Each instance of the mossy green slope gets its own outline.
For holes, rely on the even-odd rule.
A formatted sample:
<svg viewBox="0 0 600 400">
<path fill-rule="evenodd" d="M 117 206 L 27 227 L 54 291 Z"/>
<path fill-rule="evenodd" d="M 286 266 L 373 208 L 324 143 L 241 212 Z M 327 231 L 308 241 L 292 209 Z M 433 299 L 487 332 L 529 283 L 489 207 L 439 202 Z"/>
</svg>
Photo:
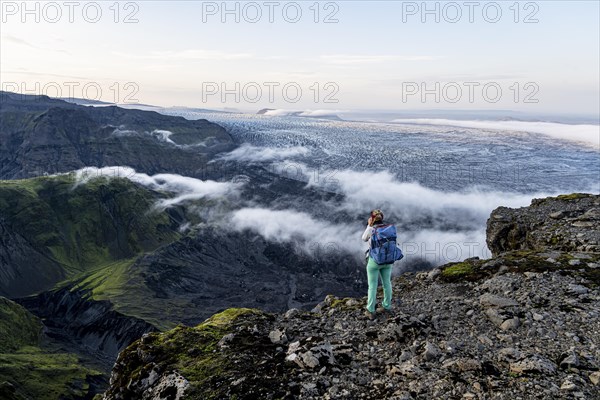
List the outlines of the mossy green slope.
<svg viewBox="0 0 600 400">
<path fill-rule="evenodd" d="M 29 295 L 38 291 L 52 288 L 59 281 L 121 260 L 130 259 L 178 238 L 177 224 L 172 215 L 165 211 L 155 211 L 153 206 L 160 195 L 125 179 L 100 177 L 83 184 L 77 185 L 73 174 L 12 181 L 0 181 L 0 220 L 6 236 L 13 239 L 13 247 L 17 247 L 17 243 L 27 243 L 31 250 L 40 254 L 38 265 L 32 270 L 30 265 L 20 265 L 18 260 L 0 266 L 0 274 L 5 277 L 0 284 L 0 293 L 14 297 Z M 10 240 L 0 252 L 11 255 L 12 249 Z M 40 286 L 34 289 L 27 289 L 33 278 Z M 27 272 L 20 271 L 22 266 Z"/>
<path fill-rule="evenodd" d="M 90 388 L 90 384 L 100 373 L 81 366 L 77 357 L 73 354 L 50 352 L 39 347 L 42 327 L 41 321 L 21 306 L 0 296 L 0 399 L 37 399 L 41 400 L 70 399 L 82 398 L 86 396 Z"/>
<path fill-rule="evenodd" d="M 71 291 L 81 290 L 85 291 L 91 300 L 107 300 L 111 302 L 113 309 L 125 315 L 139 318 L 162 330 L 172 329 L 177 325 L 164 316 L 173 308 L 189 306 L 186 301 L 175 299 L 158 299 L 155 295 L 145 284 L 143 276 L 144 271 L 137 268 L 135 264 L 138 258 L 119 260 L 92 270 L 81 273 L 57 286 L 69 287 Z"/>
<path fill-rule="evenodd" d="M 241 349 L 261 348 L 265 346 L 272 347 L 272 342 L 252 333 L 256 328 L 273 319 L 273 316 L 255 309 L 233 308 L 214 315 L 201 324 L 194 327 L 179 326 L 165 333 L 151 333 L 134 343 L 121 353 L 113 371 L 114 383 L 109 390 L 110 395 L 119 395 L 123 398 L 137 398 L 149 388 L 127 384 L 131 382 L 139 382 L 151 375 L 154 368 L 158 368 L 162 371 L 178 371 L 190 384 L 186 391 L 186 399 L 205 399 L 236 398 L 230 390 L 241 389 L 219 384 L 230 378 L 244 376 L 245 368 L 255 368 L 249 360 L 242 364 L 228 353 L 227 344 L 219 346 L 219 342 L 227 335 L 233 333 L 231 339 L 235 344 L 235 354 L 239 355 Z M 257 392 L 255 398 L 262 398 L 261 393 Z M 111 392 L 111 388 L 119 392 Z"/>
<path fill-rule="evenodd" d="M 37 345 L 39 340 L 40 334 L 42 329 L 42 325 L 39 319 L 30 313 L 23 307 L 3 297 L 0 297 L 0 353 L 4 353 L 14 351 L 24 346 L 31 345 Z"/>
</svg>

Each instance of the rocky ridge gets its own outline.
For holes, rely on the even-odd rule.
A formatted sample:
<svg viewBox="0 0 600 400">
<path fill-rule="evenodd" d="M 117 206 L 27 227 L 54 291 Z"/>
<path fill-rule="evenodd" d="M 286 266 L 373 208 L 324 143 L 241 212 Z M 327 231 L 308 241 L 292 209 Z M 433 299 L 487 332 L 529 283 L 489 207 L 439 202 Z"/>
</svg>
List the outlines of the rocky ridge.
<svg viewBox="0 0 600 400">
<path fill-rule="evenodd" d="M 533 201 L 531 206 L 516 210 L 501 208 L 495 211 L 488 222 L 488 242 L 495 256 L 488 260 L 471 259 L 418 274 L 404 274 L 393 281 L 396 302 L 392 315 L 380 315 L 372 322 L 363 315 L 364 299 L 328 297 L 310 312 L 292 309 L 284 314 L 271 314 L 249 309 L 230 309 L 195 327 L 180 327 L 162 334 L 150 333 L 123 351 L 114 366 L 110 386 L 102 399 L 266 399 L 273 398 L 330 399 L 467 399 L 572 398 L 591 399 L 600 397 L 600 295 L 598 288 L 600 257 L 596 235 L 600 226 L 595 216 L 600 205 L 600 195 L 572 195 Z"/>
<path fill-rule="evenodd" d="M 216 153 L 232 150 L 235 146 L 230 135 L 219 125 L 203 120 L 190 121 L 180 117 L 170 117 L 153 112 L 109 106 L 105 107 L 87 107 L 44 96 L 26 95 L 0 91 L 0 179 L 18 179 L 71 171 L 90 166 L 128 166 L 152 175 L 158 173 L 178 173 L 188 176 L 195 176 L 205 170 L 207 164 Z"/>
<path fill-rule="evenodd" d="M 589 194 L 574 193 L 553 198 L 534 199 L 530 208 L 511 209 L 504 207 L 500 207 L 493 212 L 487 224 L 487 240 L 488 246 L 494 255 L 507 251 L 520 249 L 592 252 L 600 252 L 600 230 L 597 229 L 600 224 L 600 209 L 597 197 Z"/>
</svg>

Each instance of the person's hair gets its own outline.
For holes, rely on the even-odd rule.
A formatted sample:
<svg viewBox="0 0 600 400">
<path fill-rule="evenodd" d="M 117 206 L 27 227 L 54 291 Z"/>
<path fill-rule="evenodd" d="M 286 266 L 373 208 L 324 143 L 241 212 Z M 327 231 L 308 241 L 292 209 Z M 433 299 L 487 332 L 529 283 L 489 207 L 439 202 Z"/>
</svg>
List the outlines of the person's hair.
<svg viewBox="0 0 600 400">
<path fill-rule="evenodd" d="M 384 216 L 382 211 L 378 209 L 376 209 L 371 212 L 371 217 L 373 222 L 383 222 L 383 220 Z"/>
</svg>

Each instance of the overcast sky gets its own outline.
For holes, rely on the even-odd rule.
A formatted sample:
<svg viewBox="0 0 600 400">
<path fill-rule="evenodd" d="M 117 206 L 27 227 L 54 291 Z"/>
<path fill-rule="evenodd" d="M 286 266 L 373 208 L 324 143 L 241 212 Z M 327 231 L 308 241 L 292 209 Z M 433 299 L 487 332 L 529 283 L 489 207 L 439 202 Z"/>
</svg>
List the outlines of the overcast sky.
<svg viewBox="0 0 600 400">
<path fill-rule="evenodd" d="M 75 97 L 96 98 L 96 88 L 102 89 L 102 100 L 214 108 L 231 107 L 250 110 L 266 107 L 296 109 L 510 109 L 519 111 L 597 114 L 599 109 L 600 10 L 598 1 L 565 1 L 511 2 L 427 2 L 428 14 L 424 13 L 421 2 L 340 1 L 336 2 L 227 2 L 228 15 L 221 2 L 159 1 L 115 2 L 77 2 L 73 7 L 61 2 L 29 2 L 25 11 L 21 2 L 2 1 L 0 76 L 4 90 L 42 90 L 51 95 L 68 96 L 70 86 Z"/>
</svg>

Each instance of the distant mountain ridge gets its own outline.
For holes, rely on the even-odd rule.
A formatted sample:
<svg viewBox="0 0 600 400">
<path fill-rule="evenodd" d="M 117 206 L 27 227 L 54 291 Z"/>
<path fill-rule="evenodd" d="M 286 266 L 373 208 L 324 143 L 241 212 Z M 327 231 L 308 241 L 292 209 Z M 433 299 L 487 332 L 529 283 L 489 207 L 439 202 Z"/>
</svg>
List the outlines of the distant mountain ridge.
<svg viewBox="0 0 600 400">
<path fill-rule="evenodd" d="M 193 175 L 204 168 L 214 154 L 235 148 L 233 140 L 223 127 L 205 120 L 187 120 L 181 117 L 166 116 L 155 112 L 120 108 L 115 106 L 97 107 L 86 107 L 43 96 L 31 96 L 4 92 L 0 92 L 0 179 L 17 179 L 70 171 L 88 166 L 104 166 L 125 165 L 150 174 L 165 172 Z"/>
</svg>

